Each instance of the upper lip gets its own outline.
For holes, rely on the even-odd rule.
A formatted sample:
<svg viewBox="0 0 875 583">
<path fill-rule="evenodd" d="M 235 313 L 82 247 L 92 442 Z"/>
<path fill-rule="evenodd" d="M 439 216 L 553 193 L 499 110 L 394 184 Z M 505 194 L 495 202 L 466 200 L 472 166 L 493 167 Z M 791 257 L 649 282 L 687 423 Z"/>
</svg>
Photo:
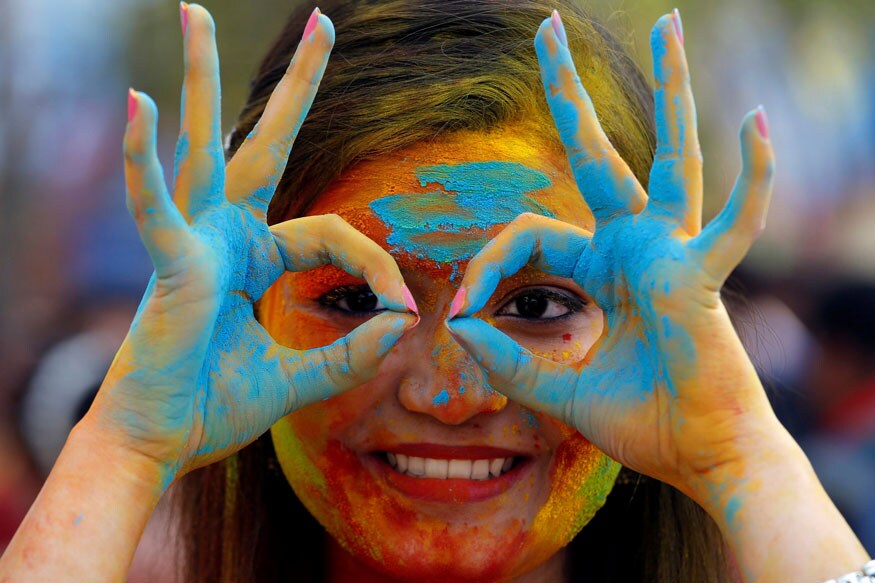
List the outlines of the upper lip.
<svg viewBox="0 0 875 583">
<path fill-rule="evenodd" d="M 450 445 L 430 443 L 399 443 L 376 448 L 373 451 L 398 453 L 409 456 L 436 459 L 444 459 L 471 460 L 529 456 L 533 454 L 490 446 L 478 445 Z"/>
</svg>

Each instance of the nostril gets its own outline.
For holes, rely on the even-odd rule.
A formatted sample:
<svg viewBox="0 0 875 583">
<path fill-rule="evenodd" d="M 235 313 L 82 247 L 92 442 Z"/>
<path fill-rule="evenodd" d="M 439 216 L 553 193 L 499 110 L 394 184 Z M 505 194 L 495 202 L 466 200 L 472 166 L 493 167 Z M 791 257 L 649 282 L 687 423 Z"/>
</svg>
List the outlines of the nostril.
<svg viewBox="0 0 875 583">
<path fill-rule="evenodd" d="M 426 384 L 419 384 L 412 382 L 402 383 L 398 395 L 400 403 L 408 410 L 428 415 L 446 424 L 453 425 L 462 424 L 476 415 L 501 411 L 506 406 L 507 398 L 482 384 L 457 385 L 453 388 L 447 387 L 431 387 Z"/>
</svg>

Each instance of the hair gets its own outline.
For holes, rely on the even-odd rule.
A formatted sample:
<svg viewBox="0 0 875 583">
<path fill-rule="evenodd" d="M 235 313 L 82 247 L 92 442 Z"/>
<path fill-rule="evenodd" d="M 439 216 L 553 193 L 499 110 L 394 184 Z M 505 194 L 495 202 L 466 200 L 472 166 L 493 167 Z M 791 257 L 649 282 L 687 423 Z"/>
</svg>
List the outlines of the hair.
<svg viewBox="0 0 875 583">
<path fill-rule="evenodd" d="M 574 60 L 608 138 L 645 187 L 654 152 L 653 96 L 646 79 L 612 35 L 570 0 L 542 2 L 531 0 L 362 0 L 322 2 L 322 10 L 331 17 L 338 31 L 333 53 L 316 99 L 300 132 L 267 216 L 271 223 L 301 215 L 320 192 L 350 165 L 458 130 L 486 131 L 516 122 L 533 122 L 558 145 L 559 139 L 544 97 L 532 40 L 539 24 L 555 6 L 561 11 Z M 327 534 L 299 502 L 281 472 L 268 434 L 224 461 L 195 471 L 181 481 L 179 492 L 187 581 L 324 581 Z M 605 505 L 570 545 L 570 580 L 730 581 L 722 539 L 713 521 L 693 501 L 664 483 L 624 470 Z M 233 154 L 256 124 L 272 91 L 285 72 L 309 13 L 300 9 L 294 13 L 254 77 L 248 99 L 228 140 L 228 155 Z M 292 527 L 297 540 L 313 544 L 288 544 Z"/>
</svg>

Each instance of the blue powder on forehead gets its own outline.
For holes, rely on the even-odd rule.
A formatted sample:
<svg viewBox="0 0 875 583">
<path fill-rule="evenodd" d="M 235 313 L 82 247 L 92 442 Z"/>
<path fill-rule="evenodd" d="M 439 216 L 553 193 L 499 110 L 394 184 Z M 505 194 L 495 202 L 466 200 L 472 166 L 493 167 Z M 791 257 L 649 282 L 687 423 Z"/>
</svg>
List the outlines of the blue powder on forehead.
<svg viewBox="0 0 875 583">
<path fill-rule="evenodd" d="M 441 188 L 425 194 L 412 193 L 392 195 L 375 200 L 369 205 L 378 218 L 392 230 L 386 241 L 398 251 L 409 253 L 419 258 L 445 263 L 469 259 L 490 240 L 486 231 L 495 226 L 508 223 L 521 214 L 529 212 L 551 217 L 556 216 L 529 195 L 534 192 L 551 186 L 552 182 L 544 173 L 516 162 L 477 162 L 473 163 L 422 167 L 416 169 L 416 178 L 423 187 L 435 184 Z"/>
</svg>

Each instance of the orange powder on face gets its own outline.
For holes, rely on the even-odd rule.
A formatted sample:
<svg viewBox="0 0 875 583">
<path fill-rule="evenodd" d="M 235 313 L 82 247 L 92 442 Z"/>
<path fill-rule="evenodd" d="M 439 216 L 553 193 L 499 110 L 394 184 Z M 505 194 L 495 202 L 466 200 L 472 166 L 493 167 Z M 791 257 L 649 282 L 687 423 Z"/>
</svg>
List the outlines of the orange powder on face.
<svg viewBox="0 0 875 583">
<path fill-rule="evenodd" d="M 400 494 L 370 474 L 356 454 L 342 446 L 343 431 L 361 424 L 367 411 L 378 411 L 392 401 L 397 411 L 368 426 L 370 439 L 391 441 L 391 437 L 412 443 L 428 439 L 426 428 L 439 422 L 428 410 L 416 411 L 398 405 L 399 393 L 408 380 L 389 367 L 374 381 L 281 419 L 271 431 L 283 472 L 304 504 L 344 548 L 357 558 L 390 575 L 408 578 L 415 572 L 419 580 L 446 580 L 449 574 L 474 580 L 503 579 L 527 571 L 560 550 L 603 503 L 619 467 L 567 426 L 559 437 L 549 428 L 561 425 L 554 420 L 540 419 L 534 423 L 515 416 L 491 436 L 488 445 L 512 444 L 536 430 L 534 451 L 545 452 L 541 468 L 525 480 L 514 496 L 508 493 L 456 510 L 450 504 L 436 508 Z M 393 254 L 423 313 L 431 315 L 417 331 L 434 330 L 427 339 L 409 345 L 422 353 L 411 358 L 429 362 L 436 375 L 422 382 L 428 405 L 437 381 L 462 419 L 468 396 L 493 391 L 479 379 L 461 376 L 475 373 L 458 367 L 458 347 L 438 322 L 455 292 L 469 257 L 444 262 L 410 253 L 388 241 L 395 229 L 376 216 L 370 203 L 385 197 L 406 195 L 410 197 L 436 191 L 455 197 L 451 181 L 423 184 L 417 179 L 416 168 L 500 160 L 537 168 L 553 185 L 529 195 L 557 218 L 586 227 L 592 217 L 577 191 L 561 150 L 545 147 L 521 133 L 506 130 L 492 134 L 460 134 L 440 142 L 424 144 L 352 167 L 315 200 L 307 214 L 335 213 Z M 346 332 L 306 308 L 332 288 L 365 283 L 330 266 L 306 273 L 288 274 L 266 294 L 259 312 L 272 335 L 287 346 L 306 348 L 328 344 Z M 491 224 L 477 233 L 463 229 L 430 232 L 428 241 L 449 250 L 457 241 L 462 248 L 474 234 L 489 240 L 505 225 Z M 493 297 L 497 303 L 513 290 L 526 284 L 553 285 L 544 275 L 528 267 L 513 278 L 502 282 Z M 504 397 L 492 392 L 502 402 L 493 415 L 503 415 Z M 580 352 L 575 331 L 572 352 Z M 409 416 L 415 416 L 421 424 L 410 424 Z M 562 361 L 561 355 L 552 353 L 547 357 Z M 418 217 L 414 203 L 411 217 Z"/>
</svg>

